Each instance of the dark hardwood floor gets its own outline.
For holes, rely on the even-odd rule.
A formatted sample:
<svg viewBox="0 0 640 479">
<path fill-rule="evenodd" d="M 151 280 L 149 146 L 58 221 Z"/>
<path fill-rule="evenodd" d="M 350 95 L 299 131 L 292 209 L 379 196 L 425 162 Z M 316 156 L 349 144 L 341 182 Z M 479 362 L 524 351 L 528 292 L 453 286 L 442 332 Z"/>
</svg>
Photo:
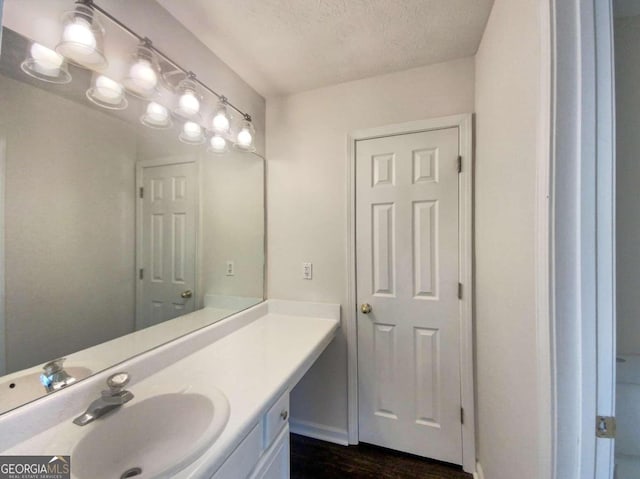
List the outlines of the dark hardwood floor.
<svg viewBox="0 0 640 479">
<path fill-rule="evenodd" d="M 291 434 L 291 479 L 340 479 L 344 478 L 361 479 L 471 479 L 472 475 L 463 472 L 460 467 L 418 457 L 366 444 L 345 447 L 293 434 Z"/>
</svg>

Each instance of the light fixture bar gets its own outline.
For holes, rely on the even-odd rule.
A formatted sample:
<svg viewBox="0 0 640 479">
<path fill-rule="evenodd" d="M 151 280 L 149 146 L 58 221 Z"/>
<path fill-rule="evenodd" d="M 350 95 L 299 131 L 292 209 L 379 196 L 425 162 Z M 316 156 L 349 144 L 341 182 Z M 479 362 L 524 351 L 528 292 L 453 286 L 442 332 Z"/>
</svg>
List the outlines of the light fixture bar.
<svg viewBox="0 0 640 479">
<path fill-rule="evenodd" d="M 140 42 L 149 41 L 148 37 L 143 37 L 137 33 L 125 24 L 91 0 L 83 0 L 83 3 L 91 6 L 96 11 L 108 19 L 120 28 L 135 38 Z M 199 86 L 213 95 L 220 100 L 224 98 L 226 105 L 230 107 L 249 121 L 251 121 L 251 116 L 232 104 L 226 97 L 216 92 L 197 78 L 193 79 Z M 148 47 L 152 50 L 166 61 L 182 72 L 186 75 L 190 72 L 180 65 L 170 57 L 156 47 L 152 42 Z"/>
</svg>

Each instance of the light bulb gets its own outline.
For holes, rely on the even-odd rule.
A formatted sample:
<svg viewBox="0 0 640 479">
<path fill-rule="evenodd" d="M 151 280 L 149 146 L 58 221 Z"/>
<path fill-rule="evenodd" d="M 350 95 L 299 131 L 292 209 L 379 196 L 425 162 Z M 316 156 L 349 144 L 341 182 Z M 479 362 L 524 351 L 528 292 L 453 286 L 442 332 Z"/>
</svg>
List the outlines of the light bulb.
<svg viewBox="0 0 640 479">
<path fill-rule="evenodd" d="M 210 140 L 210 144 L 212 149 L 216 152 L 224 152 L 226 148 L 226 140 L 222 137 L 218 135 L 214 135 Z"/>
<path fill-rule="evenodd" d="M 63 34 L 63 41 L 71 43 L 83 47 L 79 50 L 83 53 L 86 49 L 95 50 L 97 44 L 95 36 L 88 21 L 80 17 L 76 17 L 73 22 L 66 25 Z"/>
<path fill-rule="evenodd" d="M 48 48 L 38 43 L 33 43 L 30 50 L 30 54 L 34 61 L 34 68 L 40 73 L 53 77 L 58 75 L 61 67 L 64 60 L 63 56 Z"/>
<path fill-rule="evenodd" d="M 116 103 L 121 99 L 123 93 L 123 89 L 121 85 L 113 80 L 103 75 L 97 77 L 95 84 L 95 89 L 99 97 L 104 100 Z"/>
<path fill-rule="evenodd" d="M 123 88 L 121 84 L 104 75 L 97 75 L 93 82 L 93 86 L 87 90 L 86 95 L 89 100 L 100 107 L 113 110 L 122 110 L 127 108 L 128 102 L 125 97 Z"/>
<path fill-rule="evenodd" d="M 179 107 L 180 111 L 187 115 L 193 115 L 197 114 L 200 108 L 200 102 L 196 97 L 193 92 L 187 91 L 180 97 L 179 102 Z"/>
<path fill-rule="evenodd" d="M 144 59 L 138 59 L 131 67 L 129 71 L 129 76 L 141 90 L 152 90 L 157 85 L 158 79 L 157 75 L 149 61 Z"/>
<path fill-rule="evenodd" d="M 198 139 L 201 135 L 202 129 L 200 125 L 194 122 L 189 121 L 184 124 L 183 128 L 183 132 L 184 136 L 190 139 Z"/>
<path fill-rule="evenodd" d="M 247 147 L 251 146 L 253 138 L 248 128 L 244 127 L 238 132 L 237 137 L 237 144 L 243 147 Z"/>
<path fill-rule="evenodd" d="M 155 102 L 150 102 L 147 107 L 146 112 L 146 116 L 151 120 L 158 123 L 165 123 L 169 118 L 169 114 L 167 109 L 163 106 Z"/>
<path fill-rule="evenodd" d="M 221 111 L 215 115 L 212 122 L 212 126 L 214 131 L 222 133 L 225 133 L 229 130 L 230 124 L 229 120 L 226 114 L 222 111 Z"/>
</svg>

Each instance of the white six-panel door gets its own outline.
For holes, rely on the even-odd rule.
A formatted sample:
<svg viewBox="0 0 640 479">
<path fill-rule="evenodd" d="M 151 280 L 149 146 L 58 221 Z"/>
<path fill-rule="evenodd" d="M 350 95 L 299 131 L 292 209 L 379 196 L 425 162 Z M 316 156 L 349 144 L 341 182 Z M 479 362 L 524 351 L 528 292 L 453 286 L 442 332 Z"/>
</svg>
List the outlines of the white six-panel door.
<svg viewBox="0 0 640 479">
<path fill-rule="evenodd" d="M 461 389 L 459 332 L 460 310 L 458 295 L 459 272 L 458 180 L 459 132 L 458 127 L 356 141 L 356 261 L 357 267 L 359 440 L 365 442 L 462 465 Z M 372 307 L 368 315 L 362 312 L 361 305 Z"/>
<path fill-rule="evenodd" d="M 141 240 L 138 247 L 139 265 L 142 271 L 138 271 L 138 301 L 136 319 L 136 329 L 148 327 L 193 311 L 195 307 L 195 296 L 196 274 L 195 270 L 197 183 L 197 167 L 195 162 L 145 166 L 141 167 L 142 196 L 139 200 L 142 205 L 139 214 Z"/>
</svg>

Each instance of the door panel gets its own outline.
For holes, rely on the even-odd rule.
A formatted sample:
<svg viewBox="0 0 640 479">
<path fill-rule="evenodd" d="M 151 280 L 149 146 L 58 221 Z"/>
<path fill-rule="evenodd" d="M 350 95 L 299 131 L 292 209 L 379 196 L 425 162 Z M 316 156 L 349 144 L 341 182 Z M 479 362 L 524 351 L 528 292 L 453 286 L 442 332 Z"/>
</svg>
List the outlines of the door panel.
<svg viewBox="0 0 640 479">
<path fill-rule="evenodd" d="M 459 252 L 458 233 L 458 127 L 358 141 L 356 145 L 356 227 L 357 295 L 359 304 L 371 304 L 370 314 L 358 313 L 359 436 L 361 441 L 458 464 L 462 464 L 462 445 L 460 375 L 458 273 Z"/>
<path fill-rule="evenodd" d="M 141 256 L 143 272 L 138 284 L 140 290 L 136 319 L 137 329 L 153 325 L 193 311 L 195 307 L 195 259 L 197 188 L 196 164 L 191 162 L 157 166 L 142 167 L 142 181 L 144 194 L 142 200 L 142 250 L 138 252 Z M 187 290 L 192 292 L 190 297 L 181 297 Z"/>
</svg>

